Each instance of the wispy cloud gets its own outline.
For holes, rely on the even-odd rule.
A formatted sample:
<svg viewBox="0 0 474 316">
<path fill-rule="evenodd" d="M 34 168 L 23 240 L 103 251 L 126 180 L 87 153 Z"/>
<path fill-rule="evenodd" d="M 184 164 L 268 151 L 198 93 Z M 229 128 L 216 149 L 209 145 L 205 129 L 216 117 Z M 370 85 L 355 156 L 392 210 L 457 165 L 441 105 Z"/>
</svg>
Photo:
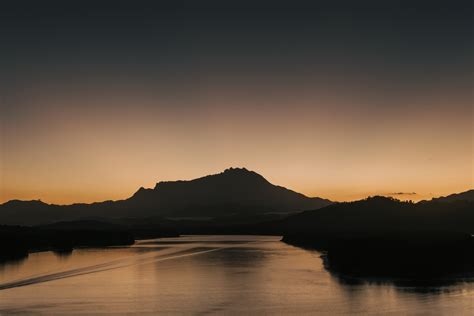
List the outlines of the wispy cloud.
<svg viewBox="0 0 474 316">
<path fill-rule="evenodd" d="M 393 196 L 409 195 L 411 196 L 416 195 L 418 194 L 415 192 L 391 192 L 393 193 L 388 193 L 388 195 Z"/>
</svg>

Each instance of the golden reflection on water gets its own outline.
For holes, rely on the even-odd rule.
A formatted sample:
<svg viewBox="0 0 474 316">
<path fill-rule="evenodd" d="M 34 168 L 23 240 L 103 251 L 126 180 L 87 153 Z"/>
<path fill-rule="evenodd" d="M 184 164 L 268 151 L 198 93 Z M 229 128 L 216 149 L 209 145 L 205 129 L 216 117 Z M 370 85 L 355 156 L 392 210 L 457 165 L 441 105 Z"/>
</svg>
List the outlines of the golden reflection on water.
<svg viewBox="0 0 474 316">
<path fill-rule="evenodd" d="M 406 287 L 388 283 L 348 282 L 330 274 L 324 267 L 319 253 L 287 245 L 280 241 L 280 237 L 266 236 L 186 236 L 178 238 L 169 238 L 141 241 L 130 247 L 114 247 L 102 249 L 79 249 L 68 255 L 59 255 L 49 252 L 31 254 L 26 260 L 0 265 L 0 314 L 12 313 L 75 314 L 125 313 L 154 314 L 158 312 L 176 314 L 260 314 L 265 313 L 288 314 L 341 314 L 358 313 L 369 314 L 392 313 L 444 313 L 467 314 L 474 309 L 474 284 L 469 282 L 463 282 L 434 287 Z"/>
</svg>

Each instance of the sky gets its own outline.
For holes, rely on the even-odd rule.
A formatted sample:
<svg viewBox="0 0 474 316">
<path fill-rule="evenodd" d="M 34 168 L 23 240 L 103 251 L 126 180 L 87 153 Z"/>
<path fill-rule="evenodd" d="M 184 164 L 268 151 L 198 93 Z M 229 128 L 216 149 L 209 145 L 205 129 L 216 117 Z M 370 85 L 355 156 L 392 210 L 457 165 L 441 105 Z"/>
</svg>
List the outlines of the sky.
<svg viewBox="0 0 474 316">
<path fill-rule="evenodd" d="M 271 182 L 311 196 L 318 196 L 338 201 L 354 200 L 377 194 L 417 200 L 468 190 L 474 187 L 473 44 L 473 3 L 468 1 L 336 1 L 280 2 L 238 1 L 49 1 L 1 3 L 0 12 L 0 203 L 13 199 L 40 199 L 46 202 L 64 204 L 128 198 L 140 187 L 154 187 L 156 181 L 190 179 L 219 172 L 229 167 L 245 167 L 261 174 Z"/>
</svg>

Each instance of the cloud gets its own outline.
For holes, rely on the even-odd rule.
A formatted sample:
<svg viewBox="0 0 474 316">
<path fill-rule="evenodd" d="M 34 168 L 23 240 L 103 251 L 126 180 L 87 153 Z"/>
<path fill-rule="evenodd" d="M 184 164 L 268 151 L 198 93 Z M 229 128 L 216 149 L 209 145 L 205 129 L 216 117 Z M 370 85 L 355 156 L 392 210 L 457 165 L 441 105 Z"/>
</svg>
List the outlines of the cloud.
<svg viewBox="0 0 474 316">
<path fill-rule="evenodd" d="M 391 192 L 393 193 L 389 193 L 388 195 L 393 196 L 410 195 L 417 195 L 417 193 L 415 192 Z"/>
</svg>

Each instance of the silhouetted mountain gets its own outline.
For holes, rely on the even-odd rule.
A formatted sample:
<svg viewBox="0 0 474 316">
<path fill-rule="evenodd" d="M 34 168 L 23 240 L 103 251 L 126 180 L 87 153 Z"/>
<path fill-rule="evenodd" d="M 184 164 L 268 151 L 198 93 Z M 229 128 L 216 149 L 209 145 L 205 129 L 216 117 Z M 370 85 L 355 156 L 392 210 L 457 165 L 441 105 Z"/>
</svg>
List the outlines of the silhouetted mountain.
<svg viewBox="0 0 474 316">
<path fill-rule="evenodd" d="M 211 175 L 189 181 L 174 181 L 157 183 L 154 189 L 140 189 L 129 199 L 123 202 L 143 210 L 147 209 L 152 210 L 160 209 L 160 213 L 166 216 L 179 217 L 179 216 L 198 217 L 207 216 L 211 217 L 241 214 L 285 213 L 301 211 L 306 209 L 317 208 L 331 204 L 329 200 L 318 198 L 310 198 L 280 186 L 273 185 L 260 175 L 244 168 L 230 168 L 219 174 Z"/>
<path fill-rule="evenodd" d="M 64 213 L 61 206 L 47 204 L 38 200 L 28 201 L 12 200 L 0 205 L 0 224 L 5 225 L 26 225 L 64 220 L 67 218 L 67 213 Z"/>
<path fill-rule="evenodd" d="M 444 275 L 474 273 L 474 241 L 472 237 L 474 230 L 474 201 L 463 199 L 454 199 L 441 202 L 437 200 L 418 203 L 404 202 L 391 198 L 377 196 L 358 201 L 334 204 L 317 210 L 303 212 L 268 224 L 267 230 L 284 232 L 284 241 L 299 246 L 325 250 L 326 268 L 332 272 L 367 277 L 390 277 L 427 278 Z"/>
<path fill-rule="evenodd" d="M 320 233 L 336 234 L 341 233 L 376 232 L 429 229 L 434 230 L 445 230 L 474 233 L 474 202 L 464 200 L 460 200 L 447 203 L 441 203 L 434 201 L 422 203 L 402 202 L 392 198 L 377 196 L 354 202 L 337 203 L 317 210 L 303 212 L 289 217 L 275 224 L 279 226 L 289 234 L 296 233 L 300 234 L 307 233 Z"/>
<path fill-rule="evenodd" d="M 318 198 L 311 198 L 280 186 L 273 185 L 260 175 L 244 168 L 230 168 L 221 173 L 187 181 L 178 181 L 160 182 L 152 189 L 141 188 L 129 199 L 118 201 L 108 201 L 89 204 L 51 205 L 38 201 L 10 201 L 0 206 L 0 224 L 19 225 L 33 225 L 95 217 L 108 218 L 145 218 L 161 216 L 166 217 L 210 218 L 219 217 L 232 218 L 258 216 L 273 213 L 286 213 L 297 212 L 309 209 L 315 209 L 332 204 L 329 200 Z"/>
<path fill-rule="evenodd" d="M 464 201 L 474 201 L 474 190 L 469 190 L 464 192 L 452 194 L 445 197 L 434 198 L 429 201 L 420 201 L 423 202 L 445 202 Z"/>
</svg>

